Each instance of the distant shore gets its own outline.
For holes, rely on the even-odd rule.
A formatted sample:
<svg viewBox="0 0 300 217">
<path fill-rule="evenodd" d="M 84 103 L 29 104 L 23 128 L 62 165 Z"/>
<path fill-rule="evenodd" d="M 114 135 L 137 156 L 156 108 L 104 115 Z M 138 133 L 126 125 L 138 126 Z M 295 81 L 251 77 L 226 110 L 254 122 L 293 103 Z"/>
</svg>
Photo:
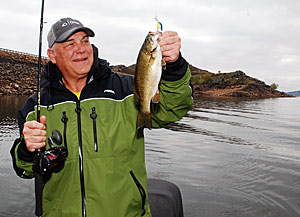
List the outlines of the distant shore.
<svg viewBox="0 0 300 217">
<path fill-rule="evenodd" d="M 194 93 L 196 96 L 217 97 L 225 97 L 260 98 L 285 97 L 293 97 L 292 95 L 279 91 L 264 82 L 257 79 L 249 76 L 241 70 L 238 70 L 234 72 L 224 73 L 212 73 L 205 70 L 202 70 L 195 67 L 191 66 L 192 76 L 192 82 L 194 85 Z"/>
<path fill-rule="evenodd" d="M 244 72 L 238 71 L 230 73 L 221 73 L 215 74 L 190 65 L 192 76 L 192 81 L 194 88 L 194 95 L 197 96 L 220 97 L 236 97 L 259 98 L 282 97 L 293 97 L 292 95 L 272 89 L 271 87 L 263 82 L 251 77 L 247 76 Z M 38 56 L 8 50 L 0 49 L 0 95 L 31 95 L 36 91 L 37 87 Z M 115 73 L 134 75 L 135 66 L 134 64 L 128 67 L 121 65 L 111 66 L 111 67 Z M 42 64 L 44 65 L 49 60 L 46 58 L 42 58 Z"/>
</svg>

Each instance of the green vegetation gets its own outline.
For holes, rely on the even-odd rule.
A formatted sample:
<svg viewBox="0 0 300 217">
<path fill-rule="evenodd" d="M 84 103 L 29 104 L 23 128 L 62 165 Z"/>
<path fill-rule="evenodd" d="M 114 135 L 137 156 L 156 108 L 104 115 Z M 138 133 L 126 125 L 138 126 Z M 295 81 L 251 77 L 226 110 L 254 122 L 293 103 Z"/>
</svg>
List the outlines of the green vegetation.
<svg viewBox="0 0 300 217">
<path fill-rule="evenodd" d="M 238 84 L 238 80 L 236 77 L 232 78 L 231 84 L 232 83 L 234 85 Z"/>
<path fill-rule="evenodd" d="M 246 78 L 244 82 L 246 85 L 249 85 L 253 83 L 253 80 L 249 79 L 251 78 Z"/>
<path fill-rule="evenodd" d="M 203 75 L 196 75 L 192 77 L 192 82 L 195 84 L 205 84 L 210 85 L 217 86 L 220 88 L 225 88 L 226 86 L 241 85 L 249 85 L 255 82 L 253 79 L 247 76 L 241 71 L 235 71 L 237 72 L 229 73 L 219 73 L 215 74 L 207 72 Z"/>
<path fill-rule="evenodd" d="M 277 84 L 273 83 L 269 86 L 273 89 L 275 90 L 280 86 Z"/>
<path fill-rule="evenodd" d="M 203 83 L 211 83 L 213 81 L 212 74 L 208 72 L 207 71 L 203 77 Z"/>
<path fill-rule="evenodd" d="M 200 84 L 201 76 L 192 76 L 191 81 L 192 79 L 192 83 L 196 84 Z"/>
<path fill-rule="evenodd" d="M 196 84 L 207 84 L 212 83 L 213 79 L 214 80 L 211 73 L 207 72 L 202 76 L 198 75 L 197 76 L 193 76 L 192 78 L 192 82 Z"/>
</svg>

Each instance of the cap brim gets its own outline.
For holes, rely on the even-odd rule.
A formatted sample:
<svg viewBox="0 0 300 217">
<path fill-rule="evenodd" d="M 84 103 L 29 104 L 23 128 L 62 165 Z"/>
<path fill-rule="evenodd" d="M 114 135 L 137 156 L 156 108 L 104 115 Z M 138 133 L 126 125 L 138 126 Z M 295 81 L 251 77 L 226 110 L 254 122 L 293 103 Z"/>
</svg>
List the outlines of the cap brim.
<svg viewBox="0 0 300 217">
<path fill-rule="evenodd" d="M 75 28 L 68 31 L 61 35 L 55 42 L 61 43 L 67 40 L 70 36 L 79 31 L 83 31 L 87 33 L 88 36 L 93 37 L 95 36 L 94 32 L 90 29 L 86 27 L 77 27 L 79 28 Z"/>
</svg>

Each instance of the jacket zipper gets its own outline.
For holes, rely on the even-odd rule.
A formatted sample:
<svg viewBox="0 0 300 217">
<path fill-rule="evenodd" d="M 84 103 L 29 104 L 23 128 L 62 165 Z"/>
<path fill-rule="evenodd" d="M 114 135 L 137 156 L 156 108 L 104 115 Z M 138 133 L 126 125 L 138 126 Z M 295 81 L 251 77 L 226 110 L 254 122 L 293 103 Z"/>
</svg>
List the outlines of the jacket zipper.
<svg viewBox="0 0 300 217">
<path fill-rule="evenodd" d="M 80 106 L 80 102 L 76 102 L 76 107 L 75 112 L 77 113 L 78 131 L 79 150 L 79 158 L 80 176 L 81 189 L 82 199 L 82 216 L 85 217 L 86 217 L 86 200 L 84 184 L 83 166 L 83 161 L 82 144 L 82 138 L 81 121 L 81 114 L 80 116 L 81 110 L 82 110 Z"/>
<path fill-rule="evenodd" d="M 129 172 L 135 183 L 140 193 L 142 200 L 142 211 L 141 216 L 144 216 L 146 212 L 145 208 L 146 194 L 146 193 L 143 187 L 134 174 L 133 171 L 131 171 Z"/>
<path fill-rule="evenodd" d="M 95 107 L 92 108 L 92 114 L 91 112 L 90 116 L 93 120 L 93 126 L 94 142 L 94 148 L 95 152 L 98 152 L 98 147 L 97 138 L 97 134 L 96 121 L 97 115 L 95 111 Z"/>
<path fill-rule="evenodd" d="M 68 116 L 67 118 L 66 113 L 67 112 L 63 111 L 63 115 L 61 119 L 61 120 L 64 124 L 64 129 L 63 134 L 64 144 L 67 149 L 67 128 Z"/>
</svg>

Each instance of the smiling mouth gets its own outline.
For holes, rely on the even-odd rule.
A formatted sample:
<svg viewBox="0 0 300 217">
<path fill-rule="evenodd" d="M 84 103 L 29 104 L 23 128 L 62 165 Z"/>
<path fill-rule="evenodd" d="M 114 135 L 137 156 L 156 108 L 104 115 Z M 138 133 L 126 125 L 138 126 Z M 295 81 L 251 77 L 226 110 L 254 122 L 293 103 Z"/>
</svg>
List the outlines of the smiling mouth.
<svg viewBox="0 0 300 217">
<path fill-rule="evenodd" d="M 83 62 L 87 60 L 88 58 L 87 56 L 86 58 L 82 58 L 73 60 L 73 62 Z"/>
</svg>

